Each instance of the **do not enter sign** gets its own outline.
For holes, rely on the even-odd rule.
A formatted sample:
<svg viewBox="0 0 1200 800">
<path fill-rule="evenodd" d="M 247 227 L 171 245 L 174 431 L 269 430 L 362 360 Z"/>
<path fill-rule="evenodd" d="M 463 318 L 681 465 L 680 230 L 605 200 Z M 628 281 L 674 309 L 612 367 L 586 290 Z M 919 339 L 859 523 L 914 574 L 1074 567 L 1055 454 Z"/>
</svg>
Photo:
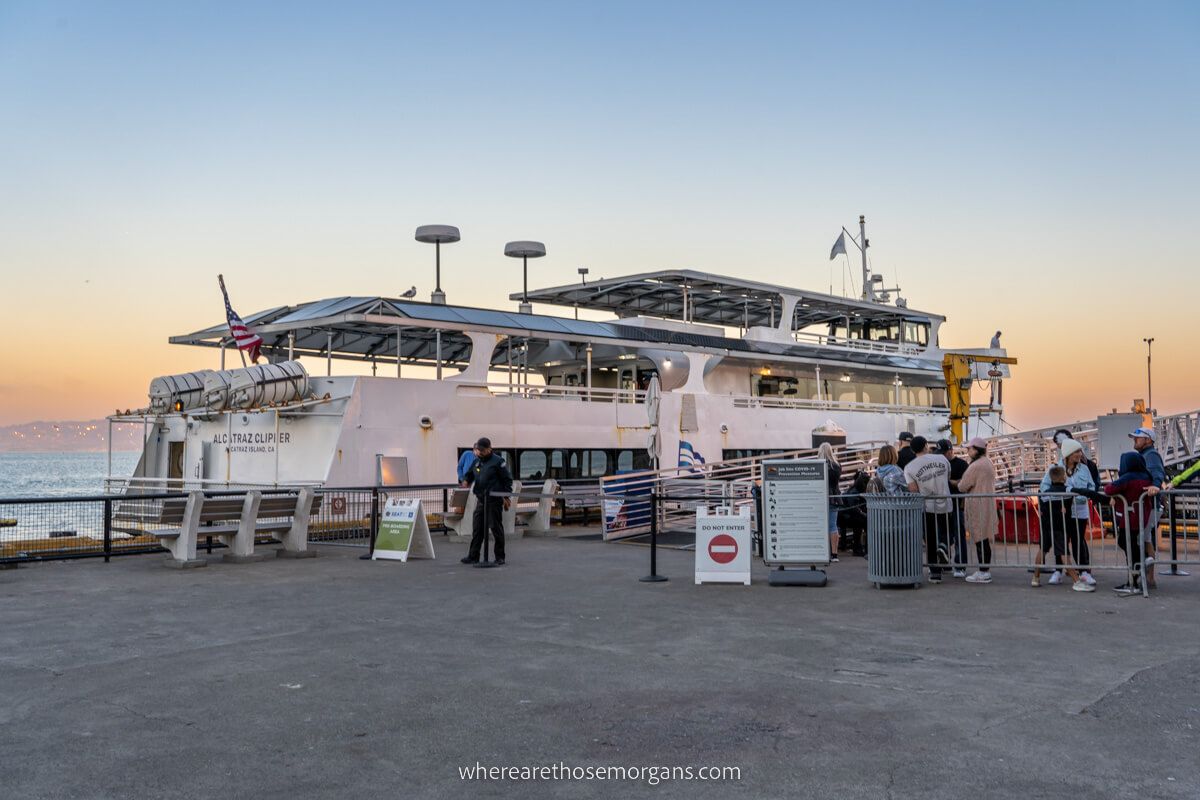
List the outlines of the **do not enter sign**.
<svg viewBox="0 0 1200 800">
<path fill-rule="evenodd" d="M 696 523 L 695 582 L 739 583 L 751 585 L 751 530 L 749 508 L 734 509 L 720 508 L 711 511 L 703 507 L 697 509 Z"/>
<path fill-rule="evenodd" d="M 726 564 L 731 562 L 736 558 L 738 551 L 738 543 L 733 537 L 727 534 L 719 534 L 710 540 L 708 547 L 709 556 L 715 562 L 719 564 Z"/>
</svg>

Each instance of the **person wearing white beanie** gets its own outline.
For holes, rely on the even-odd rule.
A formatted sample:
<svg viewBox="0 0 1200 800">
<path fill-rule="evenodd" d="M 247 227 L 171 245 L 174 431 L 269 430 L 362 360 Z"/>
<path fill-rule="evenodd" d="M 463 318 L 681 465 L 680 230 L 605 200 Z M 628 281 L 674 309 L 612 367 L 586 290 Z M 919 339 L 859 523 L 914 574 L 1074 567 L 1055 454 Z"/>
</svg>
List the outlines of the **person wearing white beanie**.
<svg viewBox="0 0 1200 800">
<path fill-rule="evenodd" d="M 1090 555 L 1086 543 L 1090 514 L 1087 495 L 1096 493 L 1097 488 L 1085 463 L 1086 457 L 1082 444 L 1072 438 L 1063 438 L 1060 445 L 1061 458 L 1056 465 L 1065 471 L 1067 490 L 1076 494 L 1072 503 L 1069 536 L 1075 560 L 1081 571 L 1072 588 L 1082 592 L 1095 591 L 1095 581 L 1088 570 Z M 1051 491 L 1052 478 L 1049 469 L 1041 481 L 1039 492 L 1046 493 Z M 1062 572 L 1056 568 L 1049 581 L 1052 586 L 1061 582 Z M 1039 570 L 1035 567 L 1032 586 L 1040 585 Z M 1070 556 L 1065 556 L 1064 561 L 1072 560 Z M 1041 553 L 1038 560 L 1045 556 Z"/>
</svg>

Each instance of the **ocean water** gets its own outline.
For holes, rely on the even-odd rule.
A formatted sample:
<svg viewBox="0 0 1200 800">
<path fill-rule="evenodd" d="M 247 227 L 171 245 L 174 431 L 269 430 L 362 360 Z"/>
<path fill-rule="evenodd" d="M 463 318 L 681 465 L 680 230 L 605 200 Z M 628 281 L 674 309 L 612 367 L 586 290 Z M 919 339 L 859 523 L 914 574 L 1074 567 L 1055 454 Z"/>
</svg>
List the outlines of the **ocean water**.
<svg viewBox="0 0 1200 800">
<path fill-rule="evenodd" d="M 76 495 L 97 495 L 102 493 L 107 472 L 107 453 L 82 453 L 0 453 L 0 498 Z M 112 475 L 122 477 L 131 475 L 136 466 L 140 454 L 136 452 L 113 452 L 112 457 Z"/>
</svg>

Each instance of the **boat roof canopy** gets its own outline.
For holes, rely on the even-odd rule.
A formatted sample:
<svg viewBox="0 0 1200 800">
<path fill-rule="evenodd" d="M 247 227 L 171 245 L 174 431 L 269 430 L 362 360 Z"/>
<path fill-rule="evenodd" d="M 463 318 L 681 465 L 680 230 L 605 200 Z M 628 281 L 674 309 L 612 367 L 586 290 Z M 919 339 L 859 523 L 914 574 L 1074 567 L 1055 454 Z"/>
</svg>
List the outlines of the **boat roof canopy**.
<svg viewBox="0 0 1200 800">
<path fill-rule="evenodd" d="M 891 322 L 905 319 L 912 320 L 943 321 L 943 316 L 906 308 L 824 294 L 801 289 L 677 268 L 528 291 L 530 302 L 611 312 L 620 317 L 645 316 L 683 320 L 685 288 L 688 301 L 688 321 L 732 327 L 769 326 L 781 312 L 783 295 L 798 298 L 792 328 L 796 330 L 812 325 L 849 317 L 852 322 L 861 321 Z M 523 293 L 513 293 L 509 299 L 522 300 Z"/>
<path fill-rule="evenodd" d="M 380 297 L 336 297 L 290 306 L 280 306 L 243 317 L 244 322 L 264 339 L 263 350 L 272 361 L 287 357 L 290 336 L 294 355 L 384 362 L 395 361 L 398 335 L 402 363 L 433 364 L 436 358 L 437 335 L 440 330 L 443 364 L 465 363 L 470 351 L 470 339 L 463 331 L 492 332 L 519 344 L 531 340 L 556 340 L 672 350 L 695 350 L 751 357 L 794 357 L 809 360 L 843 362 L 845 355 L 817 346 L 801 344 L 754 343 L 738 338 L 645 326 L 571 319 L 539 314 L 527 314 Z M 905 371 L 928 371 L 933 368 L 929 362 L 893 353 L 854 353 L 855 363 Z M 225 322 L 195 332 L 169 338 L 172 344 L 218 347 L 233 345 Z M 507 357 L 498 350 L 493 360 L 498 364 Z"/>
</svg>

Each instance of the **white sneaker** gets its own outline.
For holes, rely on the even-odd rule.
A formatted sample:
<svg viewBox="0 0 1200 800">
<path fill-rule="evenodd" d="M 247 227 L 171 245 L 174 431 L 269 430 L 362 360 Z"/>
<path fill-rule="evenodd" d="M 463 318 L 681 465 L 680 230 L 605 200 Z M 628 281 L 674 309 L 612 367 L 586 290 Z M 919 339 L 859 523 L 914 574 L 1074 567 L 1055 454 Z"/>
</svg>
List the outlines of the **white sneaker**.
<svg viewBox="0 0 1200 800">
<path fill-rule="evenodd" d="M 1087 583 L 1087 582 L 1081 579 L 1074 582 L 1072 586 L 1073 591 L 1082 592 L 1095 592 L 1095 586 Z"/>
<path fill-rule="evenodd" d="M 1145 558 L 1144 563 L 1146 567 L 1150 567 L 1154 565 L 1155 561 L 1154 556 L 1150 555 Z"/>
<path fill-rule="evenodd" d="M 973 583 L 990 583 L 992 579 L 991 572 L 983 572 L 977 571 L 966 577 L 966 582 Z"/>
<path fill-rule="evenodd" d="M 1048 582 L 1051 585 L 1059 585 L 1062 579 L 1062 575 L 1061 571 L 1055 570 L 1051 576 Z"/>
<path fill-rule="evenodd" d="M 1082 571 L 1081 576 L 1082 580 L 1086 582 L 1090 586 L 1096 586 L 1096 581 L 1092 575 L 1087 571 Z"/>
<path fill-rule="evenodd" d="M 963 569 L 954 569 L 952 575 L 956 578 L 963 578 L 967 577 L 967 572 Z"/>
</svg>

